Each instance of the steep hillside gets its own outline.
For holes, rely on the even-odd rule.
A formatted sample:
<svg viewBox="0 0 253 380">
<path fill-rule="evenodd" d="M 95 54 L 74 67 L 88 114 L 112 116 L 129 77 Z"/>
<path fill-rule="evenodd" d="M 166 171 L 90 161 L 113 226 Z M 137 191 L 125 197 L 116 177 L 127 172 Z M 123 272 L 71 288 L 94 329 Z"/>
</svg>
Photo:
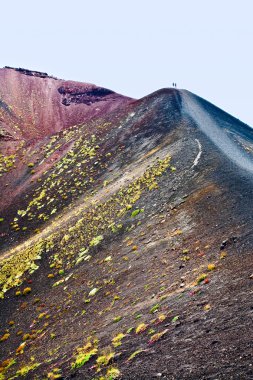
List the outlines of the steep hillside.
<svg viewBox="0 0 253 380">
<path fill-rule="evenodd" d="M 83 99 L 78 106 L 66 88 L 57 94 L 64 97 L 65 106 L 45 96 L 50 114 L 57 114 L 59 107 L 83 107 L 77 122 L 63 113 L 60 118 L 51 117 L 35 138 L 27 137 L 24 126 L 19 131 L 24 147 L 10 145 L 15 152 L 10 156 L 2 155 L 0 215 L 1 225 L 0 280 L 0 346 L 1 352 L 0 379 L 155 379 L 253 379 L 251 326 L 252 322 L 252 206 L 253 133 L 251 128 L 204 100 L 186 91 L 166 88 L 137 101 L 96 89 L 96 97 L 101 91 L 107 96 L 99 115 Z M 36 73 L 32 75 L 7 69 L 13 76 L 29 76 L 29 80 L 55 83 L 55 79 Z M 6 139 L 2 139 L 2 150 L 6 149 Z M 43 125 L 43 117 L 35 126 Z M 0 97 L 7 104 L 7 95 Z"/>
<path fill-rule="evenodd" d="M 4 176 L 2 186 L 8 188 L 1 193 L 0 208 L 15 202 L 17 183 L 11 179 L 18 179 L 21 175 L 23 192 L 29 185 L 31 178 L 27 177 L 27 169 L 26 164 L 32 164 L 30 158 L 39 161 L 43 160 L 43 165 L 39 165 L 41 170 L 49 169 L 65 154 L 68 148 L 71 134 L 71 129 L 78 125 L 98 118 L 124 106 L 129 103 L 131 99 L 115 93 L 113 91 L 90 84 L 60 80 L 43 73 L 21 69 L 5 68 L 0 70 L 0 146 L 1 150 L 0 163 L 0 177 Z M 55 133 L 62 131 L 63 138 L 59 145 L 58 137 Z M 85 125 L 89 130 L 90 125 Z M 82 132 L 88 134 L 88 130 Z"/>
</svg>

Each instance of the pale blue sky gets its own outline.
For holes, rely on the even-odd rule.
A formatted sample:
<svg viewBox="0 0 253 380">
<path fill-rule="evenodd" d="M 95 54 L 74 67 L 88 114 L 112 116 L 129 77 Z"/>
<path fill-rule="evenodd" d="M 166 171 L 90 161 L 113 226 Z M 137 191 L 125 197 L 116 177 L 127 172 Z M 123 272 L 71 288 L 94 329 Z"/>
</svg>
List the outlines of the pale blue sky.
<svg viewBox="0 0 253 380">
<path fill-rule="evenodd" d="M 185 88 L 211 101 L 253 127 L 253 24 L 252 20 L 253 4 L 252 0 L 130 0 L 53 0 L 49 1 L 21 0 L 2 1 L 0 3 L 1 19 L 0 30 L 1 36 L 0 67 L 6 66 L 23 67 L 46 72 L 61 78 L 90 82 L 109 88 L 120 93 L 134 97 L 141 97 L 162 87 L 169 87 L 175 81 L 179 88 Z"/>
</svg>

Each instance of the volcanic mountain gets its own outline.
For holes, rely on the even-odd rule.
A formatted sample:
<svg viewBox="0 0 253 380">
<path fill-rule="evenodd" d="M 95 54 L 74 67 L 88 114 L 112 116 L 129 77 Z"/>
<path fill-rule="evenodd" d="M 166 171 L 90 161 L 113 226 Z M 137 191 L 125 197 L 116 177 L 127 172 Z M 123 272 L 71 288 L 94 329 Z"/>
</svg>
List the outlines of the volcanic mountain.
<svg viewBox="0 0 253 380">
<path fill-rule="evenodd" d="M 21 69 L 6 68 L 0 70 L 0 243 L 0 379 L 156 379 L 253 379 L 252 356 L 252 271 L 253 129 L 203 99 L 185 90 L 162 89 L 139 100 L 131 99 L 94 85 L 60 80 L 43 73 Z"/>
</svg>

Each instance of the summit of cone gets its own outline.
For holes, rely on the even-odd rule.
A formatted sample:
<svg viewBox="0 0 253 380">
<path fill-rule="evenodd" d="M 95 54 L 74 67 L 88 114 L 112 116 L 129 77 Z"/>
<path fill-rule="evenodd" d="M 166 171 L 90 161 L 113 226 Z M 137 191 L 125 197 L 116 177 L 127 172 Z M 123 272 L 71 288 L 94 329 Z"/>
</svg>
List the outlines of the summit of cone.
<svg viewBox="0 0 253 380">
<path fill-rule="evenodd" d="M 138 100 L 131 99 L 95 85 L 60 80 L 43 73 L 21 69 L 0 69 L 0 379 L 94 379 L 98 380 L 127 379 L 252 379 L 252 340 L 250 332 L 252 327 L 253 163 L 253 133 L 251 128 L 214 105 L 186 90 L 171 88 L 161 89 Z"/>
</svg>

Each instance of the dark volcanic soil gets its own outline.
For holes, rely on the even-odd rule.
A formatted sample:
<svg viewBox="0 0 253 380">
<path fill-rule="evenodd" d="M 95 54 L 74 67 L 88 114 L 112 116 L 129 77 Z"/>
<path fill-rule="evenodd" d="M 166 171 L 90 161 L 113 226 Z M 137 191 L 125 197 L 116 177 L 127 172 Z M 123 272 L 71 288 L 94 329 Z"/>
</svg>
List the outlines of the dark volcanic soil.
<svg viewBox="0 0 253 380">
<path fill-rule="evenodd" d="M 252 318 L 253 314 L 252 291 L 253 280 L 252 263 L 252 167 L 253 136 L 250 128 L 209 103 L 185 91 L 164 89 L 137 101 L 125 101 L 125 105 L 90 120 L 83 119 L 83 124 L 55 134 L 51 139 L 26 143 L 26 150 L 17 150 L 13 166 L 7 167 L 0 179 L 3 188 L 1 220 L 0 293 L 3 298 L 0 302 L 0 348 L 1 352 L 0 379 L 125 379 L 253 379 L 252 356 Z M 115 96 L 106 90 L 98 88 L 89 91 L 84 100 L 82 92 L 71 86 L 60 91 L 66 103 L 85 104 L 94 100 L 101 104 L 100 97 Z M 36 76 L 14 73 L 38 80 Z"/>
</svg>

